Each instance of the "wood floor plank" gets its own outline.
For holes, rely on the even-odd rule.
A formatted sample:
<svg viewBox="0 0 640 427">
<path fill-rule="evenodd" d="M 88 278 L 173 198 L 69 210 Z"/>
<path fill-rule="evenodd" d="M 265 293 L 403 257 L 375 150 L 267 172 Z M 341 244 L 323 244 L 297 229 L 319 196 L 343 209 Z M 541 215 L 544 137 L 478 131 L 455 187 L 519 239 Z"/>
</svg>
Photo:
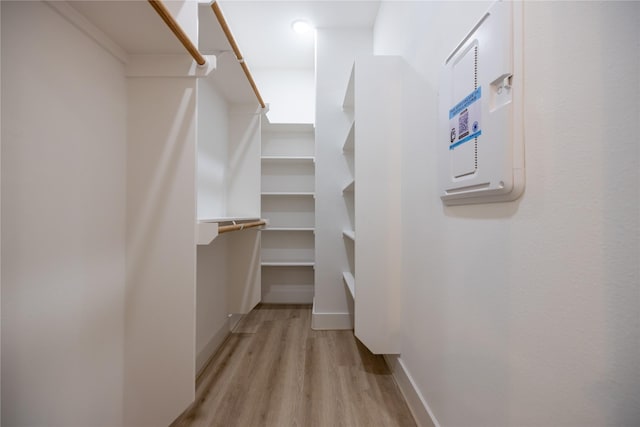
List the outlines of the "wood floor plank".
<svg viewBox="0 0 640 427">
<path fill-rule="evenodd" d="M 261 304 L 239 322 L 234 331 L 212 359 L 198 379 L 195 401 L 170 427 L 315 427 L 369 427 L 374 426 L 395 427 L 413 427 L 415 423 L 382 357 L 373 355 L 354 336 L 352 331 L 311 331 L 311 307 L 306 305 L 275 305 Z"/>
</svg>

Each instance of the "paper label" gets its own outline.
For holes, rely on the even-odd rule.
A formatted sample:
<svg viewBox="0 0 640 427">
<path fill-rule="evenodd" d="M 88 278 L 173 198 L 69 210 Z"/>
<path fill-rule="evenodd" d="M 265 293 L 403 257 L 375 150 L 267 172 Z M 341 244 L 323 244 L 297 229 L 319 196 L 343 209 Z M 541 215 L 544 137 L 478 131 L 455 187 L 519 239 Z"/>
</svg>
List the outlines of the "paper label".
<svg viewBox="0 0 640 427">
<path fill-rule="evenodd" d="M 479 87 L 449 110 L 449 118 L 450 142 L 449 149 L 452 150 L 461 145 L 481 135 L 482 134 L 481 125 L 481 87 Z"/>
</svg>

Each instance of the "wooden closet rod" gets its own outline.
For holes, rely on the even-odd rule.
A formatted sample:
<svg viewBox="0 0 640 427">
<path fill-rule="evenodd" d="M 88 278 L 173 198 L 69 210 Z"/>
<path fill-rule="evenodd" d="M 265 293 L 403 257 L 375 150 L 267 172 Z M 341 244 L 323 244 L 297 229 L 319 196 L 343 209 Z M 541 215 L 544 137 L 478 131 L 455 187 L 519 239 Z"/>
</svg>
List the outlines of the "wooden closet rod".
<svg viewBox="0 0 640 427">
<path fill-rule="evenodd" d="M 261 107 L 266 109 L 266 105 L 249 70 L 232 33 L 220 8 L 215 0 L 211 5 L 211 6 L 215 15 L 233 50 L 235 55 L 243 70 L 255 94 Z"/>
<path fill-rule="evenodd" d="M 166 24 L 176 36 L 193 58 L 198 65 L 203 65 L 207 62 L 204 56 L 203 56 L 168 10 L 161 0 L 147 0 Z"/>
<path fill-rule="evenodd" d="M 266 225 L 266 220 L 260 220 L 256 221 L 238 224 L 222 226 L 219 226 L 218 233 L 220 234 L 233 231 L 237 231 Z"/>
</svg>

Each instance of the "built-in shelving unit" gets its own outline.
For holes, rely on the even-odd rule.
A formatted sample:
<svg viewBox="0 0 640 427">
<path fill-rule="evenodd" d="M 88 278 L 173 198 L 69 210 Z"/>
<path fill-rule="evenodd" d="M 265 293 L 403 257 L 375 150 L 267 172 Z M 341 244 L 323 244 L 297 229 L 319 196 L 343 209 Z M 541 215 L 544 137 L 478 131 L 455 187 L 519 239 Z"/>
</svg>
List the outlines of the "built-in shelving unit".
<svg viewBox="0 0 640 427">
<path fill-rule="evenodd" d="M 270 224 L 262 233 L 261 252 L 262 278 L 262 301 L 269 303 L 311 303 L 313 299 L 315 252 L 315 159 L 314 129 L 312 125 L 286 124 L 265 124 L 262 134 L 261 180 L 261 214 Z"/>
<path fill-rule="evenodd" d="M 355 132 L 356 124 L 354 118 L 354 103 L 355 105 L 354 80 L 355 75 L 353 67 L 345 94 L 343 105 L 343 111 L 347 119 L 351 121 L 351 124 L 342 145 L 343 153 L 350 172 L 350 179 L 343 188 L 342 192 L 347 210 L 349 222 L 343 231 L 343 235 L 345 239 L 345 245 L 348 261 L 347 263 L 349 270 L 343 272 L 343 279 L 351 297 L 355 299 L 355 191 L 356 184 L 355 177 Z"/>
<path fill-rule="evenodd" d="M 398 277 L 401 263 L 399 242 L 401 193 L 400 189 L 401 159 L 397 145 L 401 142 L 402 86 L 402 59 L 391 56 L 363 56 L 356 60 L 344 95 L 343 112 L 351 124 L 344 137 L 343 155 L 351 173 L 350 179 L 343 183 L 342 192 L 348 215 L 348 223 L 342 225 L 348 270 L 343 272 L 344 284 L 353 299 L 354 334 L 375 354 L 398 354 L 399 318 Z"/>
</svg>

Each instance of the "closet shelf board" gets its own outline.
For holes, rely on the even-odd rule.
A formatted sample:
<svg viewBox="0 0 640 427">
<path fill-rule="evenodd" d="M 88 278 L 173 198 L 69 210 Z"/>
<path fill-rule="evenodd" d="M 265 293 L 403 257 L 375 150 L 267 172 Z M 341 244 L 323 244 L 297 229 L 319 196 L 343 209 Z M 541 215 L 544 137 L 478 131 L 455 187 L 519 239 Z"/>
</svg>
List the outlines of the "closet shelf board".
<svg viewBox="0 0 640 427">
<path fill-rule="evenodd" d="M 352 273 L 348 272 L 343 272 L 343 280 L 350 292 L 352 297 L 355 299 L 355 279 Z"/>
<path fill-rule="evenodd" d="M 222 217 L 206 218 L 198 219 L 198 223 L 219 223 L 224 222 L 243 221 L 256 221 L 261 220 L 259 216 L 255 216 L 253 217 Z"/>
<path fill-rule="evenodd" d="M 355 232 L 352 230 L 343 230 L 343 235 L 348 238 L 355 241 Z"/>
<path fill-rule="evenodd" d="M 353 121 L 350 127 L 350 129 L 343 145 L 343 152 L 352 152 L 354 151 L 355 131 L 355 121 Z"/>
<path fill-rule="evenodd" d="M 315 156 L 262 156 L 261 159 L 264 162 L 315 162 Z"/>
<path fill-rule="evenodd" d="M 354 77 L 355 73 L 354 71 L 355 65 L 351 71 L 350 76 L 345 93 L 345 96 L 343 102 L 343 110 L 348 110 L 353 111 L 355 102 L 354 101 L 355 96 L 354 85 Z"/>
<path fill-rule="evenodd" d="M 264 267 L 314 267 L 315 265 L 314 261 L 293 262 L 279 261 L 275 262 L 271 261 L 265 261 L 260 264 Z"/>
<path fill-rule="evenodd" d="M 307 196 L 314 197 L 316 193 L 312 192 L 262 192 L 261 195 L 264 196 Z"/>
<path fill-rule="evenodd" d="M 271 227 L 263 229 L 263 231 L 285 232 L 297 231 L 304 232 L 314 232 L 316 228 L 310 227 Z"/>
<path fill-rule="evenodd" d="M 356 180 L 351 180 L 343 189 L 343 193 L 352 192 L 354 191 L 355 181 Z"/>
</svg>

